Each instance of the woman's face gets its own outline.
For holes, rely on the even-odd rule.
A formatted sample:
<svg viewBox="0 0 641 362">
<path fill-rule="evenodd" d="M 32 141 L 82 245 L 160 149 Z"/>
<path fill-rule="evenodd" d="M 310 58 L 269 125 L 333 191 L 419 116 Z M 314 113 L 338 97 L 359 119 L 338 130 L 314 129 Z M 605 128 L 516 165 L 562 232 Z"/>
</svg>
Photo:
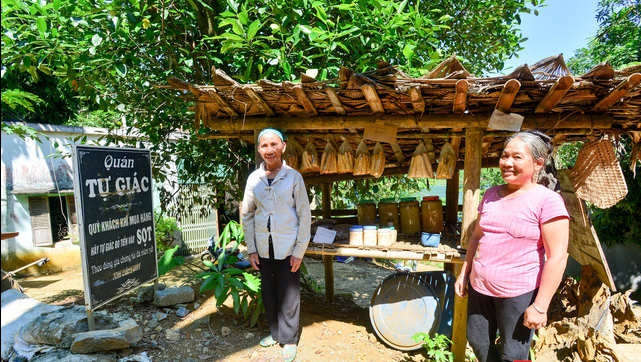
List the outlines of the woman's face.
<svg viewBox="0 0 641 362">
<path fill-rule="evenodd" d="M 258 151 L 261 156 L 267 165 L 272 166 L 279 166 L 282 159 L 282 155 L 285 150 L 285 145 L 278 136 L 272 133 L 265 133 L 259 140 Z"/>
<path fill-rule="evenodd" d="M 508 143 L 503 152 L 499 161 L 499 166 L 502 177 L 508 184 L 515 185 L 523 185 L 533 181 L 533 174 L 543 166 L 543 159 L 535 160 L 532 156 L 530 151 L 524 142 L 520 138 L 515 138 Z"/>
</svg>

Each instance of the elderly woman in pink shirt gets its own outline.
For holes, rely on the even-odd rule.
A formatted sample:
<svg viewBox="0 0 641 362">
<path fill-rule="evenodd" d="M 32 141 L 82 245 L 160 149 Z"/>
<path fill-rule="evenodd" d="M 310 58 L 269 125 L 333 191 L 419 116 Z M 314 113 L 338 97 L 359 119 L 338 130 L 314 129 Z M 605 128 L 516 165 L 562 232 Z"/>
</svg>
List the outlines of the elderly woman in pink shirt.
<svg viewBox="0 0 641 362">
<path fill-rule="evenodd" d="M 550 137 L 536 130 L 517 132 L 507 140 L 499 162 L 499 168 L 506 184 L 487 189 L 479 208 L 479 215 L 475 229 L 469 241 L 466 259 L 455 284 L 456 293 L 462 297 L 469 296 L 468 309 L 467 338 L 480 362 L 497 361 L 527 360 L 534 329 L 544 327 L 547 322 L 547 312 L 550 302 L 562 279 L 566 264 L 569 233 L 569 216 L 563 200 L 559 194 L 535 182 L 534 177 L 544 166 L 551 150 Z M 495 344 L 497 331 L 500 336 L 500 347 Z"/>
</svg>

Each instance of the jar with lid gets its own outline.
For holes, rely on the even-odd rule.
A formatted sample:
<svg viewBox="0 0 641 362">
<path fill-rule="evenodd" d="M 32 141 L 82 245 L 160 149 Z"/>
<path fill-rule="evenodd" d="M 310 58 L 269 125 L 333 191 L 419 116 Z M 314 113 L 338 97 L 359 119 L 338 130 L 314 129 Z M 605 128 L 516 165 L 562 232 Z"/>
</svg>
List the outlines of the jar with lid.
<svg viewBox="0 0 641 362">
<path fill-rule="evenodd" d="M 391 245 L 392 243 L 392 230 L 388 228 L 382 228 L 378 230 L 377 237 L 377 245 L 386 247 Z"/>
<path fill-rule="evenodd" d="M 444 228 L 443 215 L 443 210 L 441 201 L 438 196 L 429 196 L 423 198 L 421 205 L 421 209 L 422 231 L 433 234 L 442 232 Z"/>
<path fill-rule="evenodd" d="M 396 243 L 397 239 L 397 235 L 398 231 L 395 227 L 390 227 L 391 231 L 391 244 L 392 244 Z"/>
<path fill-rule="evenodd" d="M 376 220 L 377 213 L 376 206 L 374 200 L 361 200 L 357 206 L 357 216 L 359 225 L 376 225 Z"/>
<path fill-rule="evenodd" d="M 411 197 L 409 198 L 402 198 L 399 204 L 400 218 L 400 232 L 406 234 L 418 234 L 421 230 L 421 219 L 419 203 L 415 198 Z"/>
<path fill-rule="evenodd" d="M 397 229 L 400 227 L 399 211 L 399 207 L 397 202 L 392 198 L 385 198 L 381 199 L 378 205 L 379 223 L 380 227 L 393 227 Z"/>
<path fill-rule="evenodd" d="M 351 227 L 349 231 L 349 245 L 357 245 L 362 246 L 363 244 L 363 228 L 361 227 Z"/>
<path fill-rule="evenodd" d="M 377 244 L 377 231 L 376 226 L 367 225 L 369 226 L 363 226 L 363 245 L 368 246 L 376 246 Z"/>
</svg>

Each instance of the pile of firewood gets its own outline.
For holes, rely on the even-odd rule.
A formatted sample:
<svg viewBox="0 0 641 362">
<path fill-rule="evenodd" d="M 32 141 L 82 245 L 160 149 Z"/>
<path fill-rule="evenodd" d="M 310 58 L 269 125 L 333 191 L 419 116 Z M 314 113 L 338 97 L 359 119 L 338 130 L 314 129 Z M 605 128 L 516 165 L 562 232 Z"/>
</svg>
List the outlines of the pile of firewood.
<svg viewBox="0 0 641 362">
<path fill-rule="evenodd" d="M 569 277 L 563 281 L 560 292 L 555 295 L 550 307 L 548 317 L 548 326 L 537 331 L 538 339 L 533 348 L 537 362 L 556 361 L 568 362 L 589 361 L 613 361 L 624 362 L 628 361 L 624 356 L 616 351 L 615 344 L 620 343 L 641 343 L 641 321 L 633 312 L 629 293 L 618 293 L 611 296 L 610 289 L 599 280 L 591 267 L 583 265 L 580 283 Z"/>
</svg>

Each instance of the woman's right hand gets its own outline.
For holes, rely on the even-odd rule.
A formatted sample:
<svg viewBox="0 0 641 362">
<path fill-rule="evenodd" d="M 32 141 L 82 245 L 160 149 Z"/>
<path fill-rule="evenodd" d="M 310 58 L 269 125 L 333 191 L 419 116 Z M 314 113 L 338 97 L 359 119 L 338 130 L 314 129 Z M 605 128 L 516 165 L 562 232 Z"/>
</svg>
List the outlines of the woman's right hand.
<svg viewBox="0 0 641 362">
<path fill-rule="evenodd" d="M 254 269 L 259 270 L 259 265 L 260 263 L 258 253 L 252 253 L 250 254 L 249 255 L 249 260 L 251 265 Z"/>
<path fill-rule="evenodd" d="M 466 297 L 468 293 L 467 287 L 468 283 L 468 276 L 464 274 L 466 273 L 461 273 L 457 279 L 455 283 L 455 291 L 458 296 L 462 298 Z"/>
</svg>

